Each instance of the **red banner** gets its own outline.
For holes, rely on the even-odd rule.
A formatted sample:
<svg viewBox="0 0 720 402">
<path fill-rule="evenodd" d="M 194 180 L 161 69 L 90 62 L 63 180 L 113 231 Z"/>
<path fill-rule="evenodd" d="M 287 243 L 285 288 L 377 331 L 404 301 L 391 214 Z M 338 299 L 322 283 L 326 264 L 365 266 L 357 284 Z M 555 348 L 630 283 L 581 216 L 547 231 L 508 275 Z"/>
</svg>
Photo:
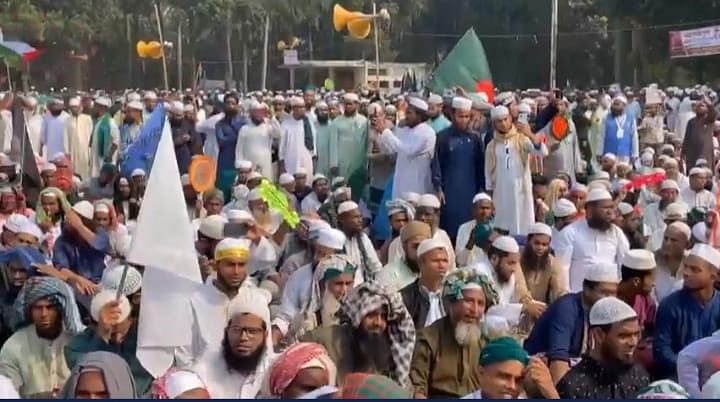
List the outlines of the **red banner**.
<svg viewBox="0 0 720 402">
<path fill-rule="evenodd" d="M 720 54 L 720 26 L 711 26 L 696 29 L 679 31 L 669 31 L 669 53 L 671 58 L 682 58 Z"/>
</svg>

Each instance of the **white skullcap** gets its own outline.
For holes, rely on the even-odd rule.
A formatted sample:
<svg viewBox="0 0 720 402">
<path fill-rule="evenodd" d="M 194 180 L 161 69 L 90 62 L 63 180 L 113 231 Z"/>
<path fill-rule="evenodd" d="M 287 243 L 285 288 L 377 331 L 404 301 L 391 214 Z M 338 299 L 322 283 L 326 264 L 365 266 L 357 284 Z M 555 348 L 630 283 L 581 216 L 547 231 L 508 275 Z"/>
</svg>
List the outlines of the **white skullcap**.
<svg viewBox="0 0 720 402">
<path fill-rule="evenodd" d="M 40 242 L 44 237 L 42 231 L 39 226 L 29 220 L 27 220 L 20 226 L 16 233 L 21 233 L 28 234 L 34 237 Z"/>
<path fill-rule="evenodd" d="M 612 200 L 612 197 L 608 191 L 604 189 L 599 189 L 597 188 L 590 191 L 587 198 L 587 202 L 592 202 L 606 200 Z"/>
<path fill-rule="evenodd" d="M 146 176 L 146 172 L 142 169 L 141 168 L 137 168 L 133 170 L 131 174 L 131 177 Z"/>
<path fill-rule="evenodd" d="M 230 222 L 241 223 L 255 222 L 254 216 L 247 211 L 243 209 L 231 209 L 226 212 L 226 217 Z"/>
<path fill-rule="evenodd" d="M 238 169 L 247 170 L 252 169 L 253 165 L 251 161 L 245 160 L 236 160 L 234 164 L 235 168 Z"/>
<path fill-rule="evenodd" d="M 637 318 L 637 314 L 633 308 L 623 301 L 615 297 L 610 296 L 601 299 L 596 302 L 590 310 L 588 318 L 590 326 L 597 326 L 608 325 L 635 318 Z"/>
<path fill-rule="evenodd" d="M 23 215 L 15 213 L 12 213 L 6 220 L 4 225 L 4 229 L 9 231 L 15 233 L 19 232 L 25 224 L 29 222 L 29 219 Z"/>
<path fill-rule="evenodd" d="M 667 179 L 662 182 L 661 186 L 661 190 L 674 190 L 679 191 L 679 187 L 676 181 Z"/>
<path fill-rule="evenodd" d="M 707 244 L 708 240 L 707 235 L 707 227 L 705 222 L 697 222 L 692 228 L 692 237 L 694 237 L 696 241 L 700 243 Z"/>
<path fill-rule="evenodd" d="M 618 179 L 612 184 L 613 191 L 619 191 L 623 189 L 627 185 L 631 183 L 629 180 L 625 179 Z"/>
<path fill-rule="evenodd" d="M 78 214 L 83 217 L 87 219 L 92 220 L 94 215 L 94 208 L 92 204 L 88 201 L 83 200 L 78 202 L 72 206 L 72 209 Z"/>
<path fill-rule="evenodd" d="M 42 166 L 41 171 L 42 172 L 54 172 L 57 170 L 57 166 L 55 164 L 48 162 L 47 162 Z"/>
<path fill-rule="evenodd" d="M 212 239 L 217 240 L 222 240 L 224 237 L 223 233 L 225 224 L 227 223 L 227 219 L 220 215 L 211 215 L 201 220 L 200 225 L 198 231 L 203 235 Z"/>
<path fill-rule="evenodd" d="M 454 97 L 452 100 L 452 108 L 465 111 L 470 111 L 472 108 L 472 100 L 462 97 Z"/>
<path fill-rule="evenodd" d="M 119 288 L 123 273 L 125 269 L 125 265 L 121 264 L 117 264 L 107 268 L 103 271 L 100 283 L 100 287 L 107 290 L 112 290 L 116 291 Z M 141 289 L 142 283 L 142 276 L 136 268 L 128 265 L 127 268 L 127 272 L 121 293 L 128 297 L 136 293 Z"/>
<path fill-rule="evenodd" d="M 653 155 L 649 153 L 646 152 L 642 153 L 640 158 L 642 162 L 646 162 L 649 163 L 653 161 L 654 155 Z"/>
<path fill-rule="evenodd" d="M 488 201 L 492 202 L 492 198 L 486 193 L 477 193 L 473 198 L 472 202 L 473 204 L 477 203 L 481 201 Z"/>
<path fill-rule="evenodd" d="M 249 259 L 249 256 L 252 244 L 250 240 L 246 238 L 223 238 L 217 245 L 214 251 L 215 261 L 218 261 L 231 258 Z M 245 255 L 240 255 L 244 252 L 248 253 Z"/>
<path fill-rule="evenodd" d="M 157 100 L 157 94 L 153 91 L 146 91 L 143 96 L 143 100 Z"/>
<path fill-rule="evenodd" d="M 290 103 L 292 107 L 294 107 L 305 106 L 305 102 L 303 98 L 301 97 L 295 96 L 291 98 Z"/>
<path fill-rule="evenodd" d="M 332 229 L 331 225 L 327 222 L 321 219 L 307 219 L 308 235 L 308 239 L 313 240 L 318 239 L 319 233 L 322 229 Z"/>
<path fill-rule="evenodd" d="M 264 103 L 256 101 L 252 101 L 250 106 L 250 110 L 265 110 L 267 109 L 267 105 Z"/>
<path fill-rule="evenodd" d="M 127 108 L 132 109 L 139 111 L 142 111 L 143 109 L 143 105 L 141 102 L 137 101 L 132 101 L 127 104 Z"/>
<path fill-rule="evenodd" d="M 127 101 L 129 102 L 140 101 L 142 100 L 141 95 L 135 92 L 132 92 L 127 95 Z"/>
<path fill-rule="evenodd" d="M 180 179 L 181 180 L 181 184 L 182 186 L 186 186 L 190 185 L 190 179 L 189 174 L 183 174 Z"/>
<path fill-rule="evenodd" d="M 420 199 L 420 195 L 418 193 L 412 192 L 406 192 L 401 195 L 401 198 L 408 202 L 417 204 L 418 203 Z"/>
<path fill-rule="evenodd" d="M 685 235 L 687 240 L 691 240 L 691 230 L 689 226 L 685 223 L 681 221 L 676 221 L 672 223 L 667 227 L 666 231 L 671 228 L 675 229 L 679 231 Z"/>
<path fill-rule="evenodd" d="M 255 188 L 249 192 L 247 196 L 247 201 L 255 201 L 262 200 L 261 192 L 260 192 L 259 188 Z"/>
<path fill-rule="evenodd" d="M 651 147 L 645 147 L 642 152 L 644 153 L 648 153 L 652 155 L 655 155 L 655 149 Z"/>
<path fill-rule="evenodd" d="M 614 97 L 612 101 L 614 103 L 615 101 L 619 101 L 626 105 L 627 103 L 627 98 L 624 96 L 622 95 L 618 95 Z"/>
<path fill-rule="evenodd" d="M 196 389 L 207 389 L 205 384 L 196 373 L 186 370 L 179 370 L 175 371 L 171 371 L 165 378 L 165 389 L 168 399 L 174 399 L 186 392 Z"/>
<path fill-rule="evenodd" d="M 500 106 L 495 106 L 491 111 L 491 120 L 498 120 L 506 118 L 509 114 L 509 110 L 506 106 L 498 105 Z"/>
<path fill-rule="evenodd" d="M 408 102 L 410 106 L 425 112 L 428 110 L 428 106 L 427 102 L 426 102 L 420 98 L 416 97 L 410 97 Z"/>
<path fill-rule="evenodd" d="M 194 106 L 191 104 L 185 104 L 184 107 L 183 111 L 186 112 L 191 112 L 195 110 Z"/>
<path fill-rule="evenodd" d="M 307 175 L 307 171 L 305 168 L 301 167 L 300 166 L 293 174 L 293 176 L 305 176 Z"/>
<path fill-rule="evenodd" d="M 94 212 L 106 213 L 110 213 L 110 209 L 108 205 L 106 203 L 102 202 L 99 202 L 95 204 L 94 208 Z"/>
<path fill-rule="evenodd" d="M 37 99 L 33 97 L 28 97 L 26 101 L 28 105 L 28 106 L 33 108 L 37 106 L 38 102 L 38 100 Z"/>
<path fill-rule="evenodd" d="M 317 173 L 313 176 L 312 183 L 313 184 L 319 180 L 326 180 L 327 182 L 327 178 L 324 174 L 320 173 Z"/>
<path fill-rule="evenodd" d="M 608 172 L 604 171 L 600 171 L 591 177 L 591 181 L 598 180 L 610 180 L 610 176 Z"/>
<path fill-rule="evenodd" d="M 705 175 L 706 173 L 705 169 L 704 169 L 700 167 L 694 167 L 690 170 L 689 175 L 689 176 L 698 175 Z"/>
<path fill-rule="evenodd" d="M 284 173 L 279 176 L 279 183 L 280 185 L 284 185 L 292 183 L 295 181 L 294 176 L 288 173 Z"/>
<path fill-rule="evenodd" d="M 266 325 L 266 331 L 270 331 L 270 314 L 269 305 L 272 299 L 272 295 L 267 290 L 253 287 L 242 287 L 238 293 L 230 302 L 228 306 L 228 318 L 231 319 L 235 316 L 243 314 L 251 314 L 263 320 Z"/>
<path fill-rule="evenodd" d="M 703 158 L 698 158 L 695 163 L 695 167 L 700 167 L 709 165 L 707 160 Z"/>
<path fill-rule="evenodd" d="M 315 106 L 316 109 L 324 109 L 322 110 L 328 109 L 328 104 L 324 101 L 320 101 L 316 103 Z"/>
<path fill-rule="evenodd" d="M 663 213 L 664 219 L 676 219 L 685 220 L 687 213 L 687 209 L 684 203 L 677 202 L 673 202 L 666 207 Z"/>
<path fill-rule="evenodd" d="M 621 216 L 627 215 L 633 213 L 634 209 L 630 204 L 623 202 L 622 202 L 618 204 L 617 208 Z"/>
<path fill-rule="evenodd" d="M 96 104 L 99 105 L 107 107 L 111 107 L 112 103 L 111 99 L 106 97 L 98 97 L 95 101 Z"/>
<path fill-rule="evenodd" d="M 447 249 L 444 242 L 436 236 L 422 241 L 419 245 L 417 249 L 417 257 L 419 258 L 424 254 L 430 251 L 437 249 L 444 249 L 447 253 Z"/>
<path fill-rule="evenodd" d="M 570 192 L 578 192 L 587 193 L 588 191 L 588 187 L 583 184 L 576 182 L 574 182 L 570 190 Z"/>
<path fill-rule="evenodd" d="M 103 307 L 116 300 L 116 291 L 104 289 L 95 295 L 92 299 L 90 308 L 92 317 L 94 321 L 98 322 L 100 317 L 100 313 Z M 115 324 L 125 321 L 130 316 L 131 310 L 131 306 L 127 297 L 122 294 L 118 300 L 121 314 L 118 320 Z"/>
<path fill-rule="evenodd" d="M 335 186 L 342 183 L 345 183 L 345 178 L 341 176 L 337 176 L 339 177 L 334 177 L 331 182 L 331 186 Z"/>
<path fill-rule="evenodd" d="M 338 206 L 338 210 L 337 210 L 339 215 L 359 208 L 358 204 L 352 201 L 345 201 Z"/>
<path fill-rule="evenodd" d="M 436 94 L 431 94 L 427 99 L 427 103 L 429 104 L 438 105 L 442 105 L 443 103 L 443 99 L 440 95 Z"/>
<path fill-rule="evenodd" d="M 346 241 L 346 237 L 344 233 L 336 229 L 330 228 L 322 228 L 318 230 L 316 244 L 335 250 L 342 250 L 345 246 Z"/>
<path fill-rule="evenodd" d="M 552 212 L 554 216 L 558 218 L 562 218 L 577 214 L 577 209 L 575 205 L 570 201 L 564 198 L 557 200 L 553 206 L 553 210 Z"/>
<path fill-rule="evenodd" d="M 552 229 L 547 224 L 540 222 L 534 222 L 529 226 L 528 231 L 528 235 L 532 235 L 537 234 L 546 235 L 550 237 L 552 237 Z"/>
<path fill-rule="evenodd" d="M 417 203 L 418 207 L 425 207 L 437 209 L 441 209 L 441 205 L 439 199 L 435 195 L 431 194 L 424 194 L 419 197 Z"/>
<path fill-rule="evenodd" d="M 607 153 L 603 155 L 603 159 L 609 159 L 613 161 L 616 161 L 617 158 L 616 158 L 615 154 L 611 153 Z"/>
<path fill-rule="evenodd" d="M 532 113 L 532 108 L 530 104 L 521 102 L 519 106 L 518 104 L 518 112 L 520 113 L 524 113 L 528 114 Z"/>
<path fill-rule="evenodd" d="M 252 180 L 261 179 L 263 178 L 262 174 L 256 171 L 253 171 L 248 174 L 247 179 L 248 181 Z"/>
<path fill-rule="evenodd" d="M 648 250 L 642 249 L 632 249 L 627 252 L 624 256 L 622 262 L 622 266 L 636 270 L 651 270 L 656 268 L 656 263 L 654 253 Z"/>
<path fill-rule="evenodd" d="M 505 252 L 512 253 L 519 253 L 519 246 L 514 238 L 509 236 L 498 236 L 492 243 L 492 247 Z"/>
<path fill-rule="evenodd" d="M 65 153 L 61 152 L 56 152 L 50 160 L 54 162 L 61 160 L 65 158 Z M 4 155 L 6 154 L 1 154 Z"/>
<path fill-rule="evenodd" d="M 346 102 L 359 102 L 359 96 L 355 93 L 350 92 L 343 95 L 343 101 Z"/>
<path fill-rule="evenodd" d="M 585 274 L 585 280 L 593 282 L 612 283 L 619 283 L 620 279 L 618 273 L 618 267 L 616 264 L 607 262 L 598 262 L 588 267 Z"/>
<path fill-rule="evenodd" d="M 184 105 L 182 102 L 178 101 L 173 101 L 170 105 L 170 112 L 176 114 L 183 114 L 184 112 Z"/>
<path fill-rule="evenodd" d="M 68 99 L 68 105 L 71 107 L 79 107 L 80 105 L 80 99 L 76 97 L 75 97 Z"/>
</svg>

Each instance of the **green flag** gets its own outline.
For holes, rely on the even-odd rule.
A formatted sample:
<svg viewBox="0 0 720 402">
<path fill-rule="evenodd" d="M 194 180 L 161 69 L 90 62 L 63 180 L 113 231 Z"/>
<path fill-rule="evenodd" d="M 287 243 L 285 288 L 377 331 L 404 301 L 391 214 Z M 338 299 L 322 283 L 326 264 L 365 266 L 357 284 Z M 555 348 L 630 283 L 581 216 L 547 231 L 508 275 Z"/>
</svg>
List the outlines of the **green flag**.
<svg viewBox="0 0 720 402">
<path fill-rule="evenodd" d="M 21 55 L 17 53 L 13 50 L 8 47 L 1 44 L 0 42 L 0 58 L 4 59 L 5 63 L 11 66 L 16 66 L 20 64 L 22 60 Z"/>
<path fill-rule="evenodd" d="M 481 92 L 486 94 L 490 102 L 493 102 L 494 94 L 494 88 L 490 70 L 482 44 L 474 31 L 471 27 L 456 44 L 455 46 L 435 70 L 427 86 L 430 90 L 436 93 L 442 93 L 447 89 L 460 86 L 468 92 Z"/>
</svg>

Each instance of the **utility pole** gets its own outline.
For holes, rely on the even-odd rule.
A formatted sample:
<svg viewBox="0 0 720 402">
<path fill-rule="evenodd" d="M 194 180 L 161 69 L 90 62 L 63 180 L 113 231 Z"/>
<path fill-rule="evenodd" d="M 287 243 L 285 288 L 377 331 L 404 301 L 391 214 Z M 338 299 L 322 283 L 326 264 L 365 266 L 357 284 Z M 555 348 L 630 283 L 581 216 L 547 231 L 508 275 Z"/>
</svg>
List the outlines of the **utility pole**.
<svg viewBox="0 0 720 402">
<path fill-rule="evenodd" d="M 551 30 L 550 34 L 551 38 L 550 47 L 550 68 L 549 89 L 553 90 L 552 89 L 556 87 L 556 76 L 557 54 L 557 40 L 558 18 L 558 0 L 551 0 Z"/>
</svg>

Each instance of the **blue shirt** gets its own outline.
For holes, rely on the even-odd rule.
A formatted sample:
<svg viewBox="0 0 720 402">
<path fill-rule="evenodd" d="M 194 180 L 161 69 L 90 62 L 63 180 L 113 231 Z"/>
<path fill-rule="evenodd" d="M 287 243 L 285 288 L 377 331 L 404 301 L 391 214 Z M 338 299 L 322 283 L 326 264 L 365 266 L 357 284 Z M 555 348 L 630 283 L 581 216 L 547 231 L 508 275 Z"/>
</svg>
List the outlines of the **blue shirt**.
<svg viewBox="0 0 720 402">
<path fill-rule="evenodd" d="M 549 361 L 558 360 L 568 361 L 572 358 L 580 357 L 581 353 L 586 314 L 582 302 L 582 292 L 565 294 L 551 304 L 543 315 L 539 318 L 525 342 L 524 347 L 530 355 L 545 353 Z"/>
<path fill-rule="evenodd" d="M 696 340 L 710 336 L 720 327 L 720 293 L 716 291 L 710 301 L 703 308 L 688 290 L 682 289 L 671 294 L 662 300 L 657 311 L 653 344 L 653 352 L 656 365 L 663 378 L 676 376 L 677 354 L 686 346 Z"/>
<path fill-rule="evenodd" d="M 246 119 L 242 116 L 238 115 L 230 121 L 226 119 L 222 119 L 218 121 L 215 127 L 215 131 L 219 150 L 217 165 L 218 165 L 218 171 L 227 170 L 235 170 L 235 150 L 240 128 L 246 124 Z"/>
<path fill-rule="evenodd" d="M 53 252 L 53 265 L 59 269 L 66 268 L 90 280 L 95 283 L 99 283 L 104 269 L 106 268 L 105 257 L 111 250 L 109 237 L 107 232 L 98 229 L 93 244 L 88 244 L 84 243 L 79 245 L 71 241 L 63 234 L 55 241 Z"/>
</svg>

